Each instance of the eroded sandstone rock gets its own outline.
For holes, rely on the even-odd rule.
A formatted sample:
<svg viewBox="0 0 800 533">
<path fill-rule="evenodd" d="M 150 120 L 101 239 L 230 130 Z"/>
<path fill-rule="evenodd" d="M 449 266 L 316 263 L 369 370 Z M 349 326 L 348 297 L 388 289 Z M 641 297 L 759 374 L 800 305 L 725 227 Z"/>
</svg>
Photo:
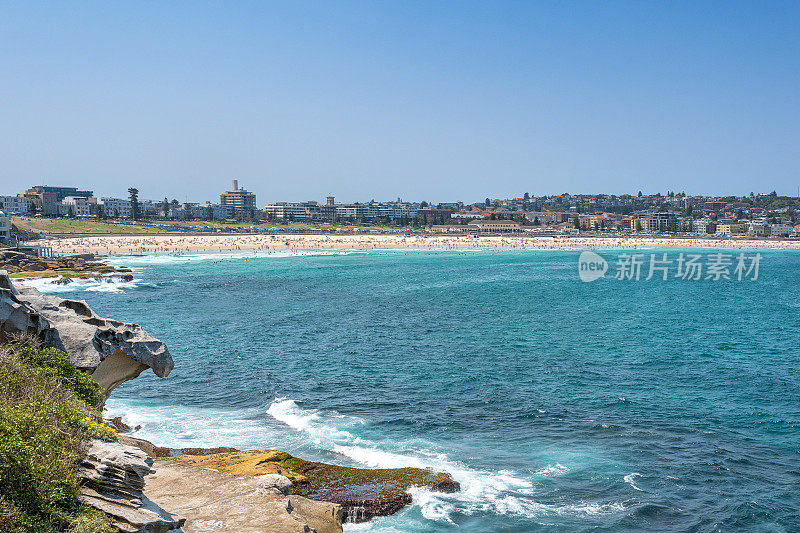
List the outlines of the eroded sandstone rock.
<svg viewBox="0 0 800 533">
<path fill-rule="evenodd" d="M 345 521 L 352 522 L 364 522 L 374 517 L 394 514 L 412 501 L 409 489 L 419 487 L 441 492 L 457 492 L 461 485 L 446 473 L 412 467 L 385 469 L 354 468 L 304 460 L 283 452 L 271 450 L 240 451 L 207 455 L 180 455 L 176 460 L 238 476 L 257 476 L 267 474 L 278 474 L 286 477 L 292 482 L 291 494 L 307 497 L 312 500 L 341 504 Z"/>
<path fill-rule="evenodd" d="M 240 477 L 192 465 L 184 461 L 173 459 L 163 459 L 154 462 L 154 473 L 146 477 L 145 493 L 151 500 L 163 508 L 187 518 L 182 531 L 189 533 L 207 531 L 239 533 L 312 533 L 342 533 L 342 511 L 339 505 L 315 501 L 299 496 L 287 495 L 291 482 L 284 476 L 275 474 L 247 477 Z"/>
<path fill-rule="evenodd" d="M 111 516 L 115 527 L 125 533 L 163 533 L 180 528 L 186 519 L 171 514 L 152 502 L 143 492 L 145 485 L 145 476 L 151 472 L 152 458 L 138 448 L 122 444 L 99 441 L 93 441 L 85 456 L 78 465 L 76 476 L 80 481 L 79 500 L 100 510 Z"/>
<path fill-rule="evenodd" d="M 60 298 L 43 294 L 34 288 L 14 285 L 5 271 L 0 271 L 0 340 L 7 340 L 17 334 L 29 334 L 37 336 L 47 346 L 57 348 L 67 353 L 75 366 L 87 372 L 104 388 L 106 396 L 121 383 L 136 377 L 149 367 L 160 377 L 166 377 L 175 365 L 164 343 L 149 334 L 138 325 L 100 317 L 93 312 L 85 302 Z"/>
</svg>

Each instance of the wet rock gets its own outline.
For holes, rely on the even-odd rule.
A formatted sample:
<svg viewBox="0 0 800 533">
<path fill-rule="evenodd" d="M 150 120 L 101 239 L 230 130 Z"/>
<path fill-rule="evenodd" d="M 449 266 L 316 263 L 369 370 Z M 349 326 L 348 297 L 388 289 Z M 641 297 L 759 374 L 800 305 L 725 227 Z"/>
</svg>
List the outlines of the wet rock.
<svg viewBox="0 0 800 533">
<path fill-rule="evenodd" d="M 409 489 L 413 487 L 426 487 L 433 491 L 452 492 L 460 490 L 460 485 L 447 473 L 416 468 L 370 469 L 353 468 L 303 460 L 282 452 L 269 450 L 265 451 L 246 451 L 208 455 L 182 455 L 178 459 L 195 465 L 241 476 L 254 476 L 268 474 L 277 474 L 285 476 L 292 482 L 291 494 L 307 497 L 312 500 L 336 503 L 341 505 L 345 522 L 362 522 L 374 517 L 394 514 L 412 501 Z"/>
<path fill-rule="evenodd" d="M 121 417 L 117 416 L 119 417 L 114 417 L 110 419 L 106 419 L 105 422 L 115 428 L 118 432 L 125 433 L 129 433 L 133 431 L 131 427 L 124 423 Z"/>
</svg>

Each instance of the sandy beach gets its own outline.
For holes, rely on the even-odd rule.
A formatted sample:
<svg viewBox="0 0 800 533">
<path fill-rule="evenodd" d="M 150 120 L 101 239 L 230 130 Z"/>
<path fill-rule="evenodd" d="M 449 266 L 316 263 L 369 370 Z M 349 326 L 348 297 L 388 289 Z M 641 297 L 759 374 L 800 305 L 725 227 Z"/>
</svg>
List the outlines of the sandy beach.
<svg viewBox="0 0 800 533">
<path fill-rule="evenodd" d="M 102 236 L 63 238 L 46 242 L 57 253 L 92 253 L 103 254 L 163 252 L 172 253 L 206 251 L 319 249 L 332 248 L 364 249 L 395 248 L 453 249 L 462 248 L 514 248 L 537 249 L 675 247 L 762 249 L 800 249 L 800 241 L 772 240 L 648 237 L 515 236 L 479 236 L 433 235 L 428 236 L 380 235 L 254 235 L 234 234 L 230 235 L 191 235 Z"/>
</svg>

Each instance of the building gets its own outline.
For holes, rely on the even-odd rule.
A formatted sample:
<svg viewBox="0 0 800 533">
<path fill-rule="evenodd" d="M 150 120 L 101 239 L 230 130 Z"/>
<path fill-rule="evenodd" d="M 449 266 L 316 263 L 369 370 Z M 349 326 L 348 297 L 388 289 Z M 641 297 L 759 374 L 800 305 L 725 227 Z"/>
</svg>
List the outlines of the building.
<svg viewBox="0 0 800 533">
<path fill-rule="evenodd" d="M 256 195 L 244 189 L 240 189 L 238 185 L 238 180 L 232 180 L 232 190 L 224 193 L 220 195 L 220 204 L 232 208 L 235 217 L 246 219 L 251 219 L 256 209 Z"/>
<path fill-rule="evenodd" d="M 772 224 L 768 226 L 769 236 L 787 237 L 794 234 L 794 226 L 787 224 Z"/>
<path fill-rule="evenodd" d="M 11 239 L 11 233 L 12 225 L 10 217 L 2 211 L 0 211 L 0 241 L 5 243 L 9 243 Z"/>
<path fill-rule="evenodd" d="M 747 234 L 754 236 L 765 236 L 769 235 L 769 225 L 766 219 L 757 219 L 747 223 Z"/>
<path fill-rule="evenodd" d="M 420 223 L 427 225 L 440 224 L 445 224 L 450 221 L 453 211 L 450 209 L 442 209 L 430 207 L 422 207 L 416 210 L 416 217 Z"/>
<path fill-rule="evenodd" d="M 284 221 L 303 221 L 307 222 L 316 221 L 320 221 L 323 219 L 321 206 L 314 202 L 293 203 L 291 202 L 278 202 L 278 203 L 264 207 L 264 211 L 267 215 L 268 220 L 274 219 Z"/>
<path fill-rule="evenodd" d="M 95 202 L 90 202 L 88 197 L 81 196 L 67 196 L 60 201 L 59 214 L 64 214 L 76 217 L 89 217 L 91 214 L 90 204 Z"/>
<path fill-rule="evenodd" d="M 467 224 L 468 228 L 476 230 L 479 232 L 494 233 L 509 233 L 522 231 L 519 222 L 508 220 L 474 220 Z"/>
<path fill-rule="evenodd" d="M 268 219 L 287 221 L 330 222 L 337 220 L 356 222 L 380 220 L 388 222 L 408 220 L 409 221 L 417 215 L 417 209 L 415 205 L 402 202 L 391 202 L 381 203 L 373 201 L 366 203 L 358 203 L 336 204 L 333 196 L 328 196 L 325 204 L 319 204 L 315 201 L 297 203 L 289 202 L 280 202 L 263 207 Z"/>
<path fill-rule="evenodd" d="M 476 231 L 475 226 L 471 227 L 467 225 L 453 224 L 448 225 L 431 225 L 430 230 L 436 233 L 444 233 L 457 234 L 464 233 L 472 231 Z"/>
<path fill-rule="evenodd" d="M 83 197 L 88 198 L 93 197 L 93 191 L 85 190 L 79 190 L 74 187 L 35 186 L 22 192 L 19 195 L 33 200 L 42 213 L 46 215 L 54 216 L 59 214 L 59 204 L 67 197 Z"/>
<path fill-rule="evenodd" d="M 234 211 L 233 207 L 227 205 L 219 204 L 213 204 L 212 207 L 212 215 L 214 220 L 223 220 L 232 219 L 234 216 Z"/>
<path fill-rule="evenodd" d="M 23 196 L 0 196 L 0 209 L 8 215 L 26 215 L 28 212 L 28 199 Z"/>
<path fill-rule="evenodd" d="M 700 234 L 712 234 L 716 232 L 716 228 L 717 226 L 715 222 L 708 219 L 699 219 L 693 221 L 692 225 L 693 233 Z"/>
<path fill-rule="evenodd" d="M 654 231 L 675 230 L 679 227 L 677 221 L 677 215 L 674 213 L 665 212 L 667 213 L 652 213 L 639 217 L 638 221 L 643 231 Z"/>
<path fill-rule="evenodd" d="M 731 222 L 725 222 L 717 224 L 716 230 L 716 234 L 719 235 L 729 236 L 736 235 L 742 235 L 746 233 L 748 228 L 746 224 Z"/>
<path fill-rule="evenodd" d="M 102 205 L 103 215 L 108 218 L 131 218 L 131 204 L 129 200 L 125 199 L 106 197 L 102 197 L 98 203 L 98 206 Z"/>
</svg>

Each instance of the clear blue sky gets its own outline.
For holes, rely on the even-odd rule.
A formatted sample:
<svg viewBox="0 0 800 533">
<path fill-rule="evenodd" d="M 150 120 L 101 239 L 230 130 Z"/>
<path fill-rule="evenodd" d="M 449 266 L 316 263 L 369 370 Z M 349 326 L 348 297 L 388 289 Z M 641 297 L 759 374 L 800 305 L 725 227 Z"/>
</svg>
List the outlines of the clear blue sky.
<svg viewBox="0 0 800 533">
<path fill-rule="evenodd" d="M 100 195 L 122 196 L 129 185 L 137 185 L 143 197 L 213 202 L 234 177 L 258 195 L 258 205 L 280 200 L 321 200 L 329 193 L 344 201 L 403 199 L 441 201 L 567 192 L 664 192 L 672 190 L 703 194 L 745 194 L 756 191 L 796 195 L 800 179 L 800 2 L 598 1 L 385 1 L 187 2 L 0 2 L 0 195 L 34 184 L 87 186 Z"/>
</svg>

